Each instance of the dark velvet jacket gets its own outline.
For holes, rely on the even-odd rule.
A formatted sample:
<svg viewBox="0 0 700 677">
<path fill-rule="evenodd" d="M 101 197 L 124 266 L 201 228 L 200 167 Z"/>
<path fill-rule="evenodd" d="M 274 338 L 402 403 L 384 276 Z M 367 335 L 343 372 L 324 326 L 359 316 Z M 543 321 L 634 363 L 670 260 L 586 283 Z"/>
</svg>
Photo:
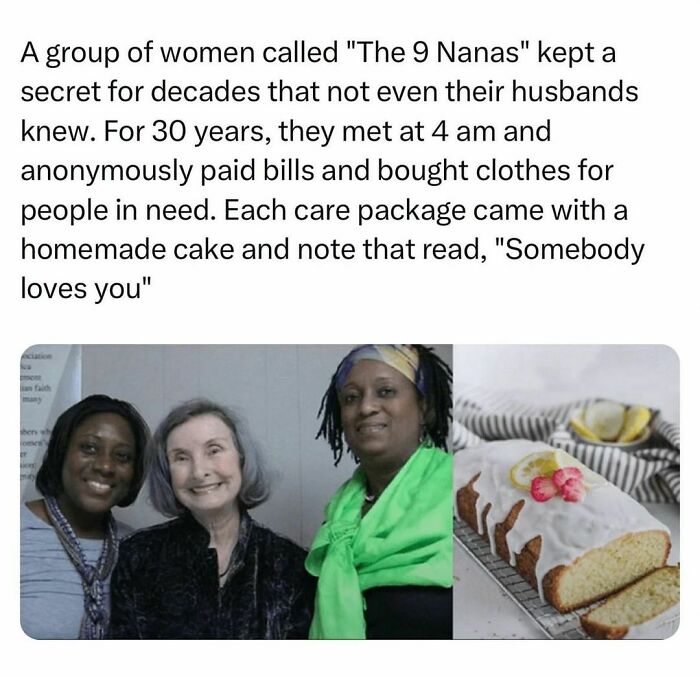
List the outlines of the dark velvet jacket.
<svg viewBox="0 0 700 677">
<path fill-rule="evenodd" d="M 313 612 L 315 581 L 304 570 L 305 551 L 297 545 L 261 526 L 244 513 L 241 518 L 239 539 L 232 555 L 231 572 L 224 586 L 220 588 L 216 551 L 208 546 L 210 538 L 208 532 L 190 515 L 134 533 L 121 542 L 118 561 L 112 577 L 110 634 L 111 638 L 256 639 L 307 638 Z"/>
</svg>

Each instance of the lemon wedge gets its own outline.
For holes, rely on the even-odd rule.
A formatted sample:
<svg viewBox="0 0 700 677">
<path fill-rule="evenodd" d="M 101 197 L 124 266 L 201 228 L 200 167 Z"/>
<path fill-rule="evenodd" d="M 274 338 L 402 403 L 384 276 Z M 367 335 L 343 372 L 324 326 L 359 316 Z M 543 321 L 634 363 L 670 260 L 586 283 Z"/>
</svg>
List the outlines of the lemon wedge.
<svg viewBox="0 0 700 677">
<path fill-rule="evenodd" d="M 607 480 L 603 477 L 590 469 L 573 456 L 564 451 L 559 449 L 554 452 L 554 461 L 558 468 L 574 467 L 578 469 L 582 472 L 584 486 L 588 489 L 607 484 Z"/>
<path fill-rule="evenodd" d="M 533 452 L 526 456 L 510 468 L 510 480 L 515 487 L 528 491 L 530 490 L 532 480 L 536 477 L 541 476 L 549 477 L 560 467 L 557 463 L 556 456 L 558 452 L 552 451 Z"/>
<path fill-rule="evenodd" d="M 587 427 L 581 417 L 581 412 L 576 412 L 570 420 L 570 424 L 573 430 L 581 437 L 590 441 L 598 442 L 603 441 Z"/>
<path fill-rule="evenodd" d="M 584 416 L 584 422 L 586 427 L 602 440 L 607 441 L 617 441 L 619 435 L 625 420 L 625 406 L 616 402 L 602 400 L 594 403 L 587 407 Z"/>
<path fill-rule="evenodd" d="M 626 412 L 623 426 L 618 438 L 618 442 L 623 443 L 631 442 L 638 438 L 642 433 L 651 419 L 651 413 L 649 409 L 641 405 L 633 405 L 628 408 Z"/>
</svg>

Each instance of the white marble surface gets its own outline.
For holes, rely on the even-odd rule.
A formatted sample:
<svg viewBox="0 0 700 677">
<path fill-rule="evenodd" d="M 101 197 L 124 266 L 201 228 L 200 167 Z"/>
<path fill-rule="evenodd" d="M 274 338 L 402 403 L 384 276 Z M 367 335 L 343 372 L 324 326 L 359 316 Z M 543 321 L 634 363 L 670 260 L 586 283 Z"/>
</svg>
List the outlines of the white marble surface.
<svg viewBox="0 0 700 677">
<path fill-rule="evenodd" d="M 460 639 L 542 639 L 546 636 L 530 618 L 500 587 L 459 545 L 455 544 L 454 557 L 454 637 Z M 645 504 L 648 510 L 671 530 L 672 549 L 669 558 L 669 563 L 674 564 L 680 561 L 679 540 L 679 509 L 677 505 L 655 504 Z"/>
</svg>

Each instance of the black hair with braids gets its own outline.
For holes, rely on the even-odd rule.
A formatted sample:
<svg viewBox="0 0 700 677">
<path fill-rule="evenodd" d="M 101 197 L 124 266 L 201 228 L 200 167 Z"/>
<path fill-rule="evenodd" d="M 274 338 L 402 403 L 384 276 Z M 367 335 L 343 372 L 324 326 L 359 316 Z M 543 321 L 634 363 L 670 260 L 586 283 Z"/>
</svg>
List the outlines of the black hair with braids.
<svg viewBox="0 0 700 677">
<path fill-rule="evenodd" d="M 426 434 L 433 446 L 448 451 L 448 438 L 452 416 L 452 395 L 451 391 L 452 375 L 451 369 L 431 348 L 418 344 L 410 346 L 417 351 L 419 360 L 417 382 L 421 383 L 423 392 L 417 389 L 419 397 L 425 402 L 426 412 Z M 341 411 L 338 393 L 337 379 L 345 358 L 339 364 L 323 397 L 317 417 L 323 417 L 316 439 L 322 436 L 329 444 L 333 452 L 334 465 L 338 465 L 345 451 L 341 418 Z"/>
</svg>

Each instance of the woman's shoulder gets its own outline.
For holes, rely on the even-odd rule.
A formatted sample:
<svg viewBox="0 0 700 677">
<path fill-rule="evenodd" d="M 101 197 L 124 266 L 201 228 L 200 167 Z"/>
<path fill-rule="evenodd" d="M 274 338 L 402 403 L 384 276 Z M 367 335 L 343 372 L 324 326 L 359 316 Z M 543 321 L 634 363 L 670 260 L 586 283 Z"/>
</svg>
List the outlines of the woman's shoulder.
<svg viewBox="0 0 700 677">
<path fill-rule="evenodd" d="M 176 518 L 166 522 L 132 531 L 125 536 L 120 543 L 120 553 L 124 555 L 135 553 L 145 552 L 165 546 L 173 542 L 178 542 L 183 536 L 184 527 L 182 518 Z"/>
<path fill-rule="evenodd" d="M 116 529 L 118 539 L 122 540 L 131 534 L 134 533 L 135 529 L 129 525 L 119 520 L 115 520 L 114 524 Z"/>
<path fill-rule="evenodd" d="M 20 510 L 20 536 L 22 557 L 26 558 L 27 556 L 44 557 L 47 551 L 52 551 L 61 547 L 57 536 L 52 526 L 39 518 L 26 504 L 22 503 Z M 23 560 L 23 568 L 25 563 Z"/>
<path fill-rule="evenodd" d="M 22 502 L 20 506 L 20 519 L 21 529 L 29 529 L 52 530 L 52 527 L 45 521 L 40 518 L 37 513 L 38 512 L 37 507 L 40 503 L 40 501 L 31 501 L 26 503 Z"/>
<path fill-rule="evenodd" d="M 271 554 L 275 555 L 280 562 L 289 561 L 301 562 L 302 564 L 307 554 L 306 550 L 290 539 L 260 524 L 251 518 L 251 539 L 255 542 L 257 546 L 263 548 Z"/>
</svg>

